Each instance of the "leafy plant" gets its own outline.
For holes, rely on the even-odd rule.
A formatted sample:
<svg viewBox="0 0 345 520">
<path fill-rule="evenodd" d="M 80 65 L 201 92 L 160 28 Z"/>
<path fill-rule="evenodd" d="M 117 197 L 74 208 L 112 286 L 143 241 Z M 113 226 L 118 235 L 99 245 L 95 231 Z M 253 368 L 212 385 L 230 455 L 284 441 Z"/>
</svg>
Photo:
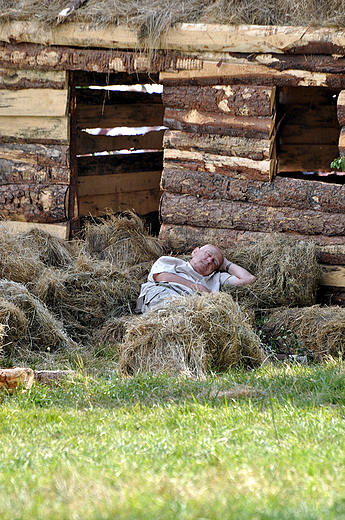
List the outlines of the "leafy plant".
<svg viewBox="0 0 345 520">
<path fill-rule="evenodd" d="M 338 157 L 331 162 L 330 167 L 333 169 L 342 170 L 340 171 L 345 171 L 345 157 Z"/>
</svg>

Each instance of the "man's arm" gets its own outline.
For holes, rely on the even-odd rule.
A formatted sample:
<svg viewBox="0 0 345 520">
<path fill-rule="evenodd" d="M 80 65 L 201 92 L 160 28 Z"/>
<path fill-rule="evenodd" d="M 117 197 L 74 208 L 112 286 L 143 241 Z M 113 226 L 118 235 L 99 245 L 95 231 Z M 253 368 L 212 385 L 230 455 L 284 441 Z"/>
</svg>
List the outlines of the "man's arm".
<svg viewBox="0 0 345 520">
<path fill-rule="evenodd" d="M 210 291 L 205 287 L 197 283 L 191 281 L 185 278 L 180 276 L 173 273 L 165 272 L 153 274 L 153 280 L 160 282 L 168 282 L 177 283 L 186 286 L 194 291 L 202 293 L 203 292 L 209 293 Z"/>
<path fill-rule="evenodd" d="M 225 258 L 223 262 L 219 269 L 220 272 L 225 272 L 231 275 L 231 285 L 248 285 L 254 283 L 256 280 L 255 276 L 248 272 L 247 270 Z"/>
</svg>

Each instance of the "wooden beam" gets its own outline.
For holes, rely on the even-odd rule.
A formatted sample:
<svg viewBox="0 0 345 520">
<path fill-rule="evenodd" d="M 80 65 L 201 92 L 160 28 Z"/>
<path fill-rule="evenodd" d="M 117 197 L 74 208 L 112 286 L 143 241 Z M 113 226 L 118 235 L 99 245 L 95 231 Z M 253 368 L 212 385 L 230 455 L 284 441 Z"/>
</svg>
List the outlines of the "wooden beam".
<svg viewBox="0 0 345 520">
<path fill-rule="evenodd" d="M 307 171 L 331 171 L 330 164 L 339 154 L 338 144 L 328 145 L 321 145 L 307 144 L 303 145 L 293 144 L 285 144 L 279 146 L 278 161 L 278 172 Z"/>
<path fill-rule="evenodd" d="M 79 177 L 78 187 L 79 197 L 105 195 L 121 193 L 133 193 L 133 198 L 135 198 L 135 193 L 141 191 L 155 190 L 160 189 L 161 170 L 156 172 L 140 172 L 95 176 Z"/>
<path fill-rule="evenodd" d="M 79 208 L 80 216 L 98 216 L 105 215 L 109 209 L 115 212 L 118 212 L 126 210 L 132 210 L 141 215 L 144 215 L 151 212 L 158 211 L 161 192 L 158 188 L 157 190 L 150 190 L 128 193 L 120 193 L 94 196 L 92 195 L 79 198 Z"/>
<path fill-rule="evenodd" d="M 10 117 L 6 116 L 4 117 L 0 117 L 0 142 L 8 141 L 10 137 L 12 141 L 21 141 L 39 143 L 52 143 L 69 144 L 69 117 Z"/>
<path fill-rule="evenodd" d="M 49 89 L 53 89 L 66 90 L 68 87 L 67 71 L 48 71 L 32 70 L 10 69 L 2 69 L 0 72 L 0 89 L 9 89 L 13 90 L 28 89 L 40 89 L 44 88 Z"/>
<path fill-rule="evenodd" d="M 163 124 L 164 109 L 163 105 L 151 104 L 147 103 L 141 105 L 137 104 L 113 105 L 110 106 L 104 105 L 97 106 L 77 104 L 77 126 L 79 129 L 92 128 L 109 128 L 126 126 L 127 127 L 160 126 Z"/>
<path fill-rule="evenodd" d="M 345 236 L 345 215 L 337 213 L 325 213 L 321 211 L 293 209 L 289 207 L 275 207 L 263 206 L 241 202 L 211 200 L 189 195 L 176 195 L 164 191 L 160 205 L 160 214 L 162 223 L 203 227 L 214 227 L 247 231 L 284 232 L 311 235 L 320 234 L 330 236 Z"/>
<path fill-rule="evenodd" d="M 77 105 L 96 105 L 104 107 L 110 105 L 139 105 L 139 110 L 141 105 L 145 104 L 156 105 L 162 105 L 162 95 L 156 93 L 150 94 L 146 92 L 126 91 L 121 91 L 101 89 L 85 88 L 87 89 L 77 88 L 76 91 L 76 95 Z"/>
<path fill-rule="evenodd" d="M 115 174 L 135 172 L 158 171 L 163 169 L 163 152 L 148 152 L 146 153 L 120 154 L 103 156 L 78 157 L 77 161 L 78 171 L 78 179 L 82 176 L 99 175 L 110 175 Z"/>
<path fill-rule="evenodd" d="M 54 117 L 63 117 L 67 115 L 68 105 L 68 90 L 41 89 L 28 89 L 15 91 L 7 89 L 0 89 L 0 116 L 15 116 Z"/>
<path fill-rule="evenodd" d="M 41 230 L 51 234 L 59 238 L 67 240 L 69 239 L 69 222 L 64 222 L 52 224 L 42 223 L 5 220 L 1 222 L 1 225 L 8 227 L 12 234 L 19 234 L 30 231 L 33 228 Z"/>
<path fill-rule="evenodd" d="M 322 265 L 320 285 L 324 286 L 339 287 L 345 287 L 345 266 L 332 266 Z"/>
<path fill-rule="evenodd" d="M 104 151 L 127 150 L 131 149 L 162 150 L 164 130 L 153 131 L 140 135 L 134 135 L 126 136 L 120 135 L 116 136 L 98 135 L 92 135 L 83 131 L 77 131 L 77 154 L 80 155 Z"/>
<path fill-rule="evenodd" d="M 345 30 L 330 28 L 272 26 L 238 25 L 187 24 L 176 24 L 178 25 L 163 33 L 156 48 L 160 49 L 179 50 L 190 53 L 206 51 L 251 53 L 255 52 L 266 53 L 285 53 L 295 51 L 302 53 L 316 53 L 316 45 L 322 54 L 342 54 L 345 47 Z M 99 27 L 95 24 L 70 22 L 65 24 L 46 26 L 38 22 L 28 21 L 9 21 L 0 25 L 0 40 L 7 42 L 31 42 L 46 45 L 62 45 L 87 48 L 91 47 L 127 49 L 140 48 L 140 43 L 136 30 L 123 26 L 114 25 Z"/>
</svg>

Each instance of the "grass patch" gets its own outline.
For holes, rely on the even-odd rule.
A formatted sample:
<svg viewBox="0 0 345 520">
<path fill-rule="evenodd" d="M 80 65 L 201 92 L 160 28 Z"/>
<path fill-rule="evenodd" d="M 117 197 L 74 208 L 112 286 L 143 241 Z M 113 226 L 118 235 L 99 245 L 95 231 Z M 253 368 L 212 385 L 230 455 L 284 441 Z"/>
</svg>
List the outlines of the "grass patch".
<svg viewBox="0 0 345 520">
<path fill-rule="evenodd" d="M 342 362 L 331 362 L 324 365 L 270 365 L 254 371 L 236 370 L 220 376 L 215 374 L 202 381 L 145 374 L 121 380 L 111 371 L 106 377 L 84 375 L 81 370 L 77 377 L 53 387 L 35 385 L 30 391 L 9 395 L 4 392 L 0 394 L 0 437 L 2 449 L 0 453 L 0 515 L 3 520 L 26 519 L 172 519 L 296 519 L 345 518 L 345 486 L 341 475 L 344 467 L 345 447 L 344 403 L 345 399 L 345 368 Z"/>
</svg>

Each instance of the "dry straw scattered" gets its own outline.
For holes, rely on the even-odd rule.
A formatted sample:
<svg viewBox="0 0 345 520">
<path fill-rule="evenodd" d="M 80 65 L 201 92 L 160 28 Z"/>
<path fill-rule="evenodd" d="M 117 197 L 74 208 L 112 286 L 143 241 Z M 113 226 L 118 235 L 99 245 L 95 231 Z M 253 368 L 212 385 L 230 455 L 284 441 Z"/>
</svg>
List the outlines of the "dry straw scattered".
<svg viewBox="0 0 345 520">
<path fill-rule="evenodd" d="M 263 362 L 265 355 L 260 345 L 260 340 L 251 327 L 247 317 L 230 295 L 223 293 L 213 293 L 186 297 L 182 296 L 171 302 L 163 309 L 151 311 L 128 322 L 123 342 L 118 345 L 119 357 L 119 372 L 123 374 L 134 374 L 148 369 L 154 373 L 164 372 L 199 378 L 205 377 L 208 367 L 218 370 L 226 370 L 238 364 L 253 367 Z"/>
</svg>

